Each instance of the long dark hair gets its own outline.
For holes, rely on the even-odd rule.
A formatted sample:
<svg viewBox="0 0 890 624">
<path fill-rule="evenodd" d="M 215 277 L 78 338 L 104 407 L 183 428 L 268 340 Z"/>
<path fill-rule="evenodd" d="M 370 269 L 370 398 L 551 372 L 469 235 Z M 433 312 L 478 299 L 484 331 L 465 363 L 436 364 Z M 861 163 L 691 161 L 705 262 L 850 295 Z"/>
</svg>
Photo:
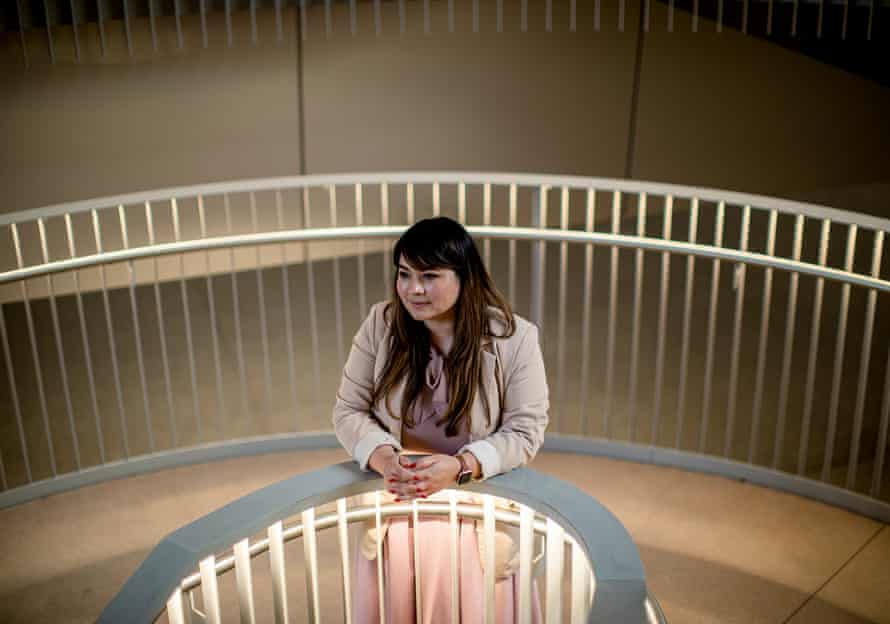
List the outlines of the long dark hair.
<svg viewBox="0 0 890 624">
<path fill-rule="evenodd" d="M 392 261 L 397 270 L 393 284 L 392 299 L 385 310 L 391 325 L 391 339 L 387 359 L 379 381 L 375 385 L 371 398 L 372 406 L 382 397 L 388 402 L 389 394 L 403 379 L 407 378 L 405 394 L 398 416 L 409 426 L 414 426 L 410 408 L 422 393 L 430 351 L 430 334 L 423 322 L 414 320 L 401 303 L 397 293 L 398 265 L 402 258 L 417 270 L 448 269 L 454 270 L 460 281 L 460 291 L 455 307 L 454 342 L 444 362 L 450 393 L 448 408 L 437 424 L 446 424 L 446 436 L 456 436 L 464 420 L 468 421 L 477 390 L 483 385 L 481 343 L 485 336 L 511 337 L 515 330 L 515 321 L 509 303 L 495 286 L 480 256 L 473 240 L 461 224 L 445 216 L 418 221 L 403 234 L 394 247 Z M 504 327 L 503 334 L 493 334 L 489 322 L 495 315 Z"/>
</svg>

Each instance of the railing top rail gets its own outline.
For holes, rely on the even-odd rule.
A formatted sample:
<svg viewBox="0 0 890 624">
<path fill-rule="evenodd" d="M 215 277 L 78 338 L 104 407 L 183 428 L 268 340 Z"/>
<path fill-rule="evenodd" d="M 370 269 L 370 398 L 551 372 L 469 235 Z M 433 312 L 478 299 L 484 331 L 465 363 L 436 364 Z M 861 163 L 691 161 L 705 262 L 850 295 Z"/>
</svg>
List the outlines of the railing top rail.
<svg viewBox="0 0 890 624">
<path fill-rule="evenodd" d="M 809 263 L 747 251 L 685 242 L 597 232 L 588 232 L 553 229 L 522 228 L 487 226 L 469 226 L 468 231 L 475 236 L 507 239 L 602 244 L 638 249 L 679 253 L 785 270 L 838 281 L 890 293 L 890 282 L 874 277 Z M 173 254 L 254 245 L 364 238 L 393 238 L 399 236 L 407 226 L 364 226 L 280 231 L 267 233 L 207 238 L 131 248 L 46 263 L 0 273 L 0 285 L 62 272 L 119 262 L 137 260 Z"/>
<path fill-rule="evenodd" d="M 476 172 L 424 172 L 348 173 L 247 179 L 161 189 L 97 198 L 30 209 L 0 215 L 0 226 L 121 205 L 134 205 L 149 202 L 233 193 L 270 191 L 335 185 L 339 186 L 357 184 L 425 184 L 432 183 L 481 185 L 488 183 L 498 185 L 565 187 L 648 194 L 680 198 L 697 198 L 702 201 L 721 202 L 773 210 L 782 213 L 796 214 L 890 232 L 890 219 L 841 210 L 821 205 L 767 196 L 710 188 L 610 178 L 520 173 Z"/>
<path fill-rule="evenodd" d="M 172 533 L 158 544 L 100 615 L 98 622 L 151 622 L 163 611 L 166 601 L 181 579 L 197 567 L 201 559 L 220 552 L 275 523 L 315 506 L 341 498 L 379 489 L 380 479 L 375 473 L 362 473 L 353 462 L 346 462 L 291 477 L 247 495 Z M 638 550 L 623 525 L 603 506 L 584 492 L 556 478 L 523 468 L 468 486 L 468 490 L 506 498 L 529 506 L 560 523 L 586 553 L 596 574 L 596 598 L 588 621 L 645 622 L 646 589 L 643 569 Z"/>
</svg>

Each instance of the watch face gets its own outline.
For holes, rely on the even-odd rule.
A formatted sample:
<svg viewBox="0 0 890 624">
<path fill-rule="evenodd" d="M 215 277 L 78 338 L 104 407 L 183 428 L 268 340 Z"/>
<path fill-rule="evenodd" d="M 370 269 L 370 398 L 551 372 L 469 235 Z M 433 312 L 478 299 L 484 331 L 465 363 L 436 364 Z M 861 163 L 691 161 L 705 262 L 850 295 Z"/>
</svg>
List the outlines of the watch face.
<svg viewBox="0 0 890 624">
<path fill-rule="evenodd" d="M 471 481 L 472 475 L 471 471 L 462 471 L 458 476 L 457 481 L 458 485 L 463 485 Z"/>
</svg>

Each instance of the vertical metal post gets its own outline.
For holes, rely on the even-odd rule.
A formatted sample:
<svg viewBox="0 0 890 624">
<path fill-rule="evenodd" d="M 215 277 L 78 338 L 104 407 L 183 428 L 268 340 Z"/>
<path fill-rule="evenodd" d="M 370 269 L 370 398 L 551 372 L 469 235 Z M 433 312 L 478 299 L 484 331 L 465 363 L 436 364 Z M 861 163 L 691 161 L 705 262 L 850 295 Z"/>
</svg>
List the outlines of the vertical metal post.
<svg viewBox="0 0 890 624">
<path fill-rule="evenodd" d="M 174 10 L 176 27 L 177 35 L 177 45 L 178 49 L 182 49 L 184 44 L 183 35 L 181 15 L 181 8 L 180 4 L 181 0 L 174 0 Z"/>
<path fill-rule="evenodd" d="M 184 259 L 183 255 L 179 253 L 180 291 L 185 321 L 186 338 L 192 394 L 193 411 L 196 419 L 196 430 L 198 442 L 203 441 L 203 430 L 195 360 L 194 355 L 194 347 L 191 326 L 190 308 L 186 282 Z M 174 241 L 179 242 L 181 238 L 180 230 L 178 206 L 176 198 L 171 198 L 171 212 L 174 229 Z"/>
<path fill-rule="evenodd" d="M 871 352 L 875 313 L 877 298 L 877 291 L 871 288 L 868 293 L 867 307 L 859 369 L 859 376 L 848 467 L 846 486 L 847 490 L 853 490 L 856 485 L 856 474 L 862 433 L 864 409 Z M 872 256 L 871 277 L 879 278 L 884 238 L 884 231 L 877 230 L 875 236 Z"/>
<path fill-rule="evenodd" d="M 581 393 L 579 404 L 579 425 L 578 430 L 581 435 L 587 435 L 589 420 L 586 416 L 586 412 L 589 387 L 590 343 L 590 324 L 591 302 L 592 297 L 594 248 L 593 244 L 587 243 L 585 247 L 584 289 L 582 309 L 582 333 L 581 342 L 582 356 L 580 385 Z M 585 231 L 591 234 L 594 230 L 595 218 L 595 192 L 594 188 L 588 188 L 586 196 Z"/>
<path fill-rule="evenodd" d="M 156 23 L 156 13 L 153 0 L 148 2 L 149 16 L 149 22 L 152 41 L 152 46 L 154 53 L 158 53 L 158 41 Z"/>
<path fill-rule="evenodd" d="M 525 505 L 520 504 L 520 527 L 519 531 L 520 535 L 519 554 L 520 558 L 519 575 L 519 624 L 531 624 L 532 604 L 532 576 L 534 529 L 533 525 L 534 517 L 534 511 Z"/>
<path fill-rule="evenodd" d="M 565 352 L 566 330 L 566 306 L 568 263 L 568 243 L 564 241 L 559 244 L 560 258 L 558 315 L 557 366 L 557 395 L 560 400 L 565 400 Z M 569 187 L 563 186 L 561 190 L 560 225 L 560 230 L 568 230 L 569 220 Z"/>
<path fill-rule="evenodd" d="M 414 187 L 413 183 L 408 183 L 406 186 L 406 220 L 408 225 L 415 223 L 415 206 Z"/>
<path fill-rule="evenodd" d="M 342 316 L 341 285 L 339 266 L 339 258 L 335 254 L 332 260 L 333 268 L 333 279 L 336 335 L 336 339 L 338 359 L 338 365 L 342 365 L 345 361 L 344 344 L 344 336 Z M 336 188 L 333 184 L 328 186 L 329 196 L 330 222 L 332 228 L 336 228 L 338 223 L 336 211 Z"/>
<path fill-rule="evenodd" d="M 256 622 L 251 569 L 248 540 L 243 539 L 234 544 L 235 572 L 239 606 L 240 620 L 241 624 L 252 624 Z"/>
<path fill-rule="evenodd" d="M 875 497 L 879 496 L 882 482 L 883 472 L 888 436 L 888 428 L 890 428 L 890 348 L 888 348 L 888 354 L 885 366 L 884 391 L 882 400 L 880 424 L 876 442 L 875 453 L 875 465 L 873 470 L 870 491 L 870 496 Z"/>
<path fill-rule="evenodd" d="M 264 290 L 264 281 L 262 275 L 260 248 L 255 246 L 255 274 L 258 290 L 258 301 L 262 351 L 264 368 L 266 402 L 267 410 L 272 410 L 272 382 L 267 321 Z M 249 198 L 253 233 L 259 233 L 255 193 L 250 191 Z"/>
<path fill-rule="evenodd" d="M 771 36 L 772 32 L 773 12 L 773 0 L 768 0 L 767 17 L 767 28 L 766 32 L 767 36 Z"/>
<path fill-rule="evenodd" d="M 308 38 L 308 17 L 307 4 L 308 0 L 300 0 L 300 21 L 299 21 L 301 33 L 301 39 L 304 41 Z"/>
<path fill-rule="evenodd" d="M 430 0 L 423 0 L 423 13 L 424 33 L 429 34 L 431 29 L 430 26 Z"/>
<path fill-rule="evenodd" d="M 810 337 L 810 346 L 808 360 L 804 408 L 801 427 L 801 434 L 798 455 L 797 473 L 803 475 L 805 471 L 808 451 L 816 368 L 821 321 L 822 305 L 824 289 L 824 278 L 818 278 L 816 282 Z M 821 267 L 826 265 L 831 221 L 826 219 L 822 221 L 818 262 Z"/>
<path fill-rule="evenodd" d="M 159 327 L 159 332 L 166 397 L 170 416 L 171 436 L 172 448 L 178 447 L 175 404 L 173 398 L 167 344 L 165 323 L 160 288 L 157 257 L 153 257 L 152 261 L 153 269 L 153 286 L 156 311 Z M 150 201 L 145 201 L 145 212 L 149 243 L 150 247 L 155 245 L 155 238 L 153 224 L 153 215 Z M 74 256 L 72 245 L 72 257 Z"/>
<path fill-rule="evenodd" d="M 375 491 L 375 526 L 377 539 L 375 540 L 376 544 L 377 582 L 379 624 L 386 624 L 387 620 L 386 615 L 386 598 L 384 588 L 383 547 L 383 528 L 381 508 L 381 491 Z"/>
<path fill-rule="evenodd" d="M 215 558 L 211 556 L 200 561 L 199 565 L 201 580 L 201 587 L 207 624 L 221 624 L 221 613 L 217 577 L 215 569 Z"/>
<path fill-rule="evenodd" d="M 330 38 L 332 34 L 332 13 L 331 0 L 324 0 L 325 33 L 326 34 L 326 38 Z"/>
<path fill-rule="evenodd" d="M 759 429 L 762 413 L 762 405 L 768 335 L 769 331 L 769 320 L 771 305 L 773 269 L 769 267 L 765 269 L 762 297 L 760 327 L 758 344 L 755 387 L 752 411 L 752 422 L 748 450 L 748 463 L 753 464 L 756 456 L 759 437 Z M 774 258 L 777 218 L 777 210 L 770 210 L 769 215 L 768 234 L 766 250 L 766 255 Z"/>
<path fill-rule="evenodd" d="M 354 37 L 357 33 L 357 6 L 356 8 L 357 0 L 349 0 L 350 31 Z"/>
<path fill-rule="evenodd" d="M 822 34 L 823 19 L 824 11 L 824 0 L 819 0 L 818 14 L 817 23 L 817 38 L 821 38 Z"/>
<path fill-rule="evenodd" d="M 423 622 L 422 570 L 420 548 L 419 540 L 420 525 L 418 499 L 411 500 L 412 512 L 410 523 L 412 536 L 411 540 L 412 554 L 414 565 L 414 582 L 415 622 Z"/>
<path fill-rule="evenodd" d="M 552 32 L 552 0 L 545 0 L 545 32 Z"/>
<path fill-rule="evenodd" d="M 527 32 L 528 26 L 528 0 L 521 0 L 521 32 Z"/>
<path fill-rule="evenodd" d="M 358 275 L 359 287 L 358 291 L 359 307 L 359 319 L 362 321 L 367 313 L 365 265 L 364 239 L 357 240 L 357 247 L 358 255 L 357 259 L 358 265 Z M 361 227 L 364 223 L 362 184 L 355 184 L 355 212 L 356 226 Z"/>
<path fill-rule="evenodd" d="M 625 28 L 625 0 L 619 0 L 618 21 L 618 28 L 619 32 L 624 32 Z"/>
<path fill-rule="evenodd" d="M 353 619 L 350 565 L 350 550 L 347 517 L 346 499 L 340 497 L 336 503 L 338 519 L 337 518 L 338 540 L 340 553 L 341 567 L 341 584 L 344 603 L 344 624 L 351 624 Z"/>
<path fill-rule="evenodd" d="M 75 4 L 75 0 L 69 0 L 69 4 L 71 13 L 73 37 L 74 48 L 75 52 L 75 58 L 77 63 L 81 63 L 81 50 L 80 46 L 77 13 Z"/>
<path fill-rule="evenodd" d="M 590 606 L 590 572 L 588 563 L 581 549 L 576 541 L 572 538 L 571 543 L 571 624 L 585 624 Z"/>
<path fill-rule="evenodd" d="M 16 0 L 16 8 L 19 28 L 20 40 L 23 56 L 23 62 L 26 69 L 29 68 L 29 59 L 27 49 L 27 44 L 24 32 L 24 17 L 21 5 L 21 0 Z"/>
<path fill-rule="evenodd" d="M 440 184 L 436 181 L 432 186 L 432 190 L 433 216 L 438 217 L 441 213 L 440 190 Z M 409 193 L 411 203 L 410 204 L 413 211 L 413 193 Z"/>
<path fill-rule="evenodd" d="M 668 10 L 667 27 L 668 32 L 673 32 L 674 28 L 674 0 L 669 0 L 668 6 Z"/>
<path fill-rule="evenodd" d="M 577 24 L 577 0 L 570 0 L 570 5 L 569 28 L 570 32 L 576 32 Z"/>
<path fill-rule="evenodd" d="M 123 8 L 125 35 L 129 57 L 133 57 L 133 45 L 131 31 L 128 0 L 122 0 Z"/>
<path fill-rule="evenodd" d="M 320 364 L 320 347 L 319 343 L 314 266 L 311 256 L 311 249 L 308 243 L 304 243 L 303 248 L 307 274 L 307 285 L 310 320 L 310 332 L 313 356 L 313 364 L 314 398 L 316 406 L 320 406 L 320 387 L 321 383 Z M 303 224 L 306 229 L 311 228 L 311 210 L 309 198 L 309 189 L 305 186 L 302 190 Z"/>
<path fill-rule="evenodd" d="M 451 594 L 450 606 L 451 610 L 451 624 L 460 624 L 460 594 L 459 571 L 458 567 L 460 536 L 460 525 L 457 512 L 457 493 L 453 490 L 448 490 L 448 497 L 449 504 L 450 566 Z"/>
<path fill-rule="evenodd" d="M 790 278 L 790 284 L 787 304 L 782 369 L 780 383 L 780 391 L 776 430 L 774 437 L 773 468 L 779 468 L 784 443 L 785 425 L 787 418 L 787 405 L 790 386 L 790 374 L 796 325 L 797 298 L 799 281 L 799 273 L 792 272 Z M 803 215 L 797 215 L 795 222 L 795 232 L 793 248 L 793 260 L 798 261 L 801 255 L 804 221 Z"/>
<path fill-rule="evenodd" d="M 871 41 L 872 37 L 872 33 L 874 10 L 874 0 L 869 0 L 869 10 L 867 30 L 867 41 Z"/>
<path fill-rule="evenodd" d="M 231 4 L 231 0 L 225 0 L 225 4 L 224 8 L 225 12 L 225 19 L 227 38 L 227 46 L 232 48 L 233 42 L 233 30 L 232 25 Z"/>
<path fill-rule="evenodd" d="M 733 334 L 730 365 L 730 381 L 727 408 L 727 414 L 724 441 L 724 457 L 730 457 L 734 431 L 737 396 L 739 357 L 745 288 L 745 264 L 736 264 L 734 278 L 734 287 L 736 291 Z M 747 252 L 750 226 L 750 206 L 746 205 L 743 209 L 742 223 L 739 249 Z"/>
<path fill-rule="evenodd" d="M 318 576 L 318 558 L 315 521 L 315 508 L 309 508 L 301 513 L 301 519 L 303 531 L 302 536 L 306 574 L 308 622 L 315 624 L 321 621 Z"/>
<path fill-rule="evenodd" d="M 299 403 L 296 383 L 296 369 L 294 357 L 295 349 L 293 335 L 293 320 L 291 306 L 291 300 L 289 284 L 289 272 L 286 254 L 286 244 L 282 243 L 280 250 L 282 257 L 282 294 L 284 302 L 286 347 L 288 362 L 289 384 L 294 413 L 294 424 L 295 430 L 299 430 Z M 281 190 L 275 190 L 275 201 L 278 230 L 284 230 L 284 220 Z"/>
<path fill-rule="evenodd" d="M 564 529 L 551 519 L 547 517 L 546 524 L 546 612 L 545 620 L 546 624 L 558 624 L 562 622 L 562 592 L 564 545 Z"/>
<path fill-rule="evenodd" d="M 797 25 L 799 5 L 799 0 L 793 0 L 792 18 L 791 33 L 793 37 L 797 35 Z"/>
<path fill-rule="evenodd" d="M 473 0 L 472 5 L 472 23 L 473 33 L 479 33 L 479 0 Z"/>
<path fill-rule="evenodd" d="M 72 441 L 76 468 L 81 470 L 81 461 L 78 436 L 75 425 L 69 385 L 64 347 L 62 339 L 62 332 L 60 326 L 56 299 L 51 275 L 47 275 L 46 278 L 53 329 L 63 393 Z M 42 255 L 44 264 L 50 263 L 44 220 L 38 217 L 37 222 Z"/>
<path fill-rule="evenodd" d="M 483 223 L 486 227 L 491 225 L 491 184 L 486 182 L 483 186 Z M 484 262 L 489 271 L 491 271 L 491 242 L 490 238 L 486 237 L 483 242 L 483 256 Z"/>
<path fill-rule="evenodd" d="M 610 248 L 610 270 L 609 309 L 607 343 L 606 384 L 606 393 L 603 411 L 603 437 L 611 438 L 610 422 L 613 398 L 614 376 L 615 341 L 617 309 L 618 250 L 614 243 Z M 613 191 L 611 234 L 616 235 L 620 234 L 621 201 L 621 191 Z"/>
<path fill-rule="evenodd" d="M 57 470 L 43 382 L 43 377 L 31 307 L 31 302 L 26 281 L 22 279 L 20 283 L 26 318 L 27 327 L 32 357 L 35 369 L 35 377 L 37 385 L 39 401 L 48 451 L 52 475 L 57 477 Z M 10 227 L 13 238 L 17 263 L 17 267 L 21 269 L 24 265 L 18 231 L 17 224 L 13 223 Z"/>
<path fill-rule="evenodd" d="M 286 568 L 282 530 L 282 523 L 279 521 L 268 527 L 267 532 L 269 543 L 270 563 L 272 579 L 274 620 L 276 624 L 285 624 L 289 623 L 287 598 L 286 577 Z"/>
<path fill-rule="evenodd" d="M 202 47 L 207 50 L 208 47 L 208 36 L 206 14 L 205 0 L 200 0 L 199 5 L 200 20 L 202 35 Z M 279 41 L 280 39 L 280 0 L 276 0 L 276 20 L 279 26 Z"/>
<path fill-rule="evenodd" d="M 374 0 L 374 12 L 375 30 L 376 36 L 380 36 L 382 32 L 381 9 L 380 4 L 381 0 Z"/>
<path fill-rule="evenodd" d="M 170 624 L 186 624 L 184 604 L 183 606 L 184 598 L 181 589 L 177 586 L 168 600 L 166 604 L 166 612 Z"/>
<path fill-rule="evenodd" d="M 254 46 L 257 44 L 258 40 L 257 22 L 256 15 L 257 8 L 256 4 L 256 0 L 250 0 L 250 18 L 251 38 L 251 42 Z"/>
<path fill-rule="evenodd" d="M 43 0 L 43 4 L 47 36 L 48 50 L 51 64 L 55 64 L 55 57 L 53 39 L 51 21 L 47 0 Z"/>
<path fill-rule="evenodd" d="M 634 287 L 634 295 L 632 329 L 630 375 L 628 390 L 628 437 L 631 441 L 635 438 L 639 353 L 641 305 L 642 301 L 643 263 L 643 251 L 640 247 L 635 252 Z M 640 238 L 645 238 L 645 225 L 647 197 L 645 193 L 640 193 L 638 197 L 637 212 L 637 222 L 636 235 Z"/>
<path fill-rule="evenodd" d="M 594 30 L 598 32 L 600 31 L 601 9 L 600 4 L 601 0 L 595 0 L 594 15 Z"/>
<path fill-rule="evenodd" d="M 662 397 L 662 390 L 664 374 L 665 342 L 667 327 L 668 299 L 670 276 L 670 252 L 661 252 L 661 270 L 658 325 L 654 398 L 652 417 L 651 444 L 656 446 L 660 430 Z M 669 195 L 665 197 L 665 205 L 662 238 L 666 241 L 671 240 L 672 232 L 672 222 L 673 196 Z"/>
<path fill-rule="evenodd" d="M 644 32 L 649 32 L 650 16 L 650 0 L 643 0 L 643 28 Z"/>
<path fill-rule="evenodd" d="M 100 53 L 103 58 L 106 54 L 106 46 L 104 24 L 104 17 L 103 4 L 102 0 L 96 0 L 97 14 L 98 29 L 100 41 Z"/>
<path fill-rule="evenodd" d="M 392 291 L 391 254 L 387 253 L 388 247 L 390 242 L 389 239 L 384 239 L 384 248 L 382 256 L 384 283 L 384 297 L 387 299 Z M 389 211 L 389 203 L 388 184 L 383 182 L 380 186 L 381 216 L 382 225 L 386 226 L 390 224 Z"/>
<path fill-rule="evenodd" d="M 723 24 L 723 0 L 718 0 L 716 32 L 721 33 Z"/>
<path fill-rule="evenodd" d="M 508 290 L 510 299 L 513 305 L 516 305 L 517 286 L 516 285 L 517 278 L 516 263 L 517 247 L 515 239 L 511 237 L 508 244 L 509 261 L 508 272 Z M 511 228 L 517 227 L 517 188 L 516 184 L 511 184 L 509 188 L 509 224 Z"/>
<path fill-rule="evenodd" d="M 743 0 L 743 9 L 741 29 L 743 34 L 747 34 L 747 26 L 748 20 L 749 4 L 748 0 Z"/>
<path fill-rule="evenodd" d="M 467 220 L 466 207 L 466 187 L 465 183 L 461 182 L 458 185 L 458 221 L 462 224 L 466 224 Z"/>
<path fill-rule="evenodd" d="M 12 359 L 9 344 L 4 313 L 2 304 L 0 304 L 0 338 L 2 342 L 5 363 L 10 390 L 11 397 L 20 441 L 21 449 L 28 483 L 32 483 L 33 479 L 29 455 L 23 425 L 22 417 Z"/>
<path fill-rule="evenodd" d="M 224 395 L 219 343 L 217 317 L 215 309 L 215 297 L 211 273 L 211 263 L 209 250 L 205 250 L 205 279 L 210 317 L 209 320 L 211 332 L 213 357 L 217 396 L 218 422 L 218 427 L 220 439 L 225 439 L 224 435 L 226 418 L 226 403 Z M 199 218 L 200 235 L 201 239 L 206 239 L 207 235 L 206 219 L 203 198 L 200 194 L 197 198 L 197 203 Z"/>
<path fill-rule="evenodd" d="M 821 476 L 822 481 L 827 481 L 831 472 L 839 404 L 840 385 L 843 368 L 843 359 L 845 347 L 847 322 L 850 294 L 850 283 L 845 283 L 842 287 L 839 322 L 835 349 L 834 372 L 830 400 L 828 427 Z M 855 224 L 850 224 L 848 231 L 847 244 L 844 271 L 852 272 L 855 250 L 855 245 L 858 228 Z"/>
<path fill-rule="evenodd" d="M 252 432 L 253 426 L 252 413 L 248 404 L 248 392 L 246 378 L 246 372 L 240 316 L 240 301 L 234 247 L 229 247 L 230 276 L 233 302 L 234 326 L 236 345 L 236 357 L 238 365 L 242 416 L 248 424 L 248 430 Z M 232 236 L 233 232 L 229 195 L 224 193 L 223 198 L 227 234 Z"/>
<path fill-rule="evenodd" d="M 542 241 L 532 243 L 531 266 L 531 310 L 530 319 L 539 329 L 543 338 L 544 320 L 544 284 L 546 272 L 546 243 Z M 533 227 L 547 229 L 547 195 L 550 188 L 543 186 L 539 186 L 534 190 L 536 208 L 533 212 Z"/>
<path fill-rule="evenodd" d="M 148 386 L 146 378 L 142 346 L 141 325 L 135 291 L 135 273 L 133 260 L 126 263 L 129 280 L 128 288 L 134 333 L 134 338 L 137 354 L 137 366 L 142 394 L 144 412 L 150 452 L 154 452 L 154 438 L 151 407 L 150 406 Z M 119 204 L 118 212 L 124 249 L 129 249 L 128 238 L 124 206 Z"/>
<path fill-rule="evenodd" d="M 692 30 L 692 32 L 698 32 L 699 5 L 699 0 L 693 0 Z"/>
<path fill-rule="evenodd" d="M 686 390 L 688 374 L 689 346 L 691 324 L 692 302 L 692 291 L 694 279 L 694 268 L 695 258 L 692 254 L 686 257 L 686 267 L 681 357 L 679 379 L 678 403 L 675 448 L 681 449 L 683 428 L 685 420 L 686 400 Z M 698 198 L 694 196 L 691 200 L 688 231 L 688 242 L 696 243 L 698 222 Z"/>
<path fill-rule="evenodd" d="M 483 564 L 484 603 L 486 608 L 484 620 L 485 624 L 495 624 L 495 591 L 496 579 L 494 567 L 495 563 L 495 529 L 494 502 L 491 495 L 483 494 L 483 534 L 485 557 Z"/>
<path fill-rule="evenodd" d="M 707 337 L 707 348 L 704 387 L 699 445 L 699 452 L 704 454 L 706 447 L 709 422 L 714 360 L 714 346 L 718 308 L 719 281 L 720 275 L 720 259 L 714 259 L 712 265 L 712 277 L 709 310 L 709 319 Z M 715 229 L 715 247 L 722 246 L 724 220 L 725 212 L 725 204 L 722 200 L 718 205 Z"/>
</svg>

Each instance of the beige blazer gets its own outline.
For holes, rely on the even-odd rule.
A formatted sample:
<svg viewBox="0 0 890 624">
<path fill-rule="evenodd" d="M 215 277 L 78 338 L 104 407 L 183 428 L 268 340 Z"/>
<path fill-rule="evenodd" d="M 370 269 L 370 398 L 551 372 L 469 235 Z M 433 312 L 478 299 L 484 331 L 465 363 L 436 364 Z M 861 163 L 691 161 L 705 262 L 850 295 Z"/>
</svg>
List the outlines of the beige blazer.
<svg viewBox="0 0 890 624">
<path fill-rule="evenodd" d="M 536 327 L 517 315 L 515 333 L 509 338 L 486 338 L 482 345 L 484 386 L 476 395 L 470 417 L 470 442 L 460 450 L 472 452 L 481 465 L 483 479 L 511 470 L 530 461 L 540 448 L 548 422 L 548 388 Z M 385 301 L 374 305 L 354 338 L 343 373 L 333 412 L 333 425 L 337 439 L 365 471 L 370 455 L 379 445 L 390 444 L 401 451 L 401 420 L 390 413 L 385 399 L 370 405 L 370 396 L 375 382 L 380 378 L 387 356 L 390 332 L 388 319 L 384 318 Z M 389 403 L 397 416 L 400 412 L 405 380 L 393 392 Z M 499 334 L 503 331 L 502 321 L 491 319 L 492 333 Z M 484 391 L 487 401 L 480 396 Z"/>
</svg>

